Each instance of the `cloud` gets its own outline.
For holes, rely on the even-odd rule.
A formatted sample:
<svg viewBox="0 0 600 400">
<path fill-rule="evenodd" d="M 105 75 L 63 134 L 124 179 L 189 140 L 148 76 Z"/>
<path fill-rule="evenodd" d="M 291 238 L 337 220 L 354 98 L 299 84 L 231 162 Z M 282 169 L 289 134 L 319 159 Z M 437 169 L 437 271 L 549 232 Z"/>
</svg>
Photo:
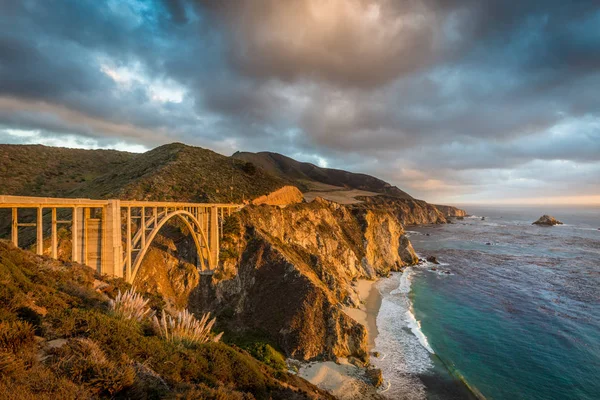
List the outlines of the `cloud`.
<svg viewBox="0 0 600 400">
<path fill-rule="evenodd" d="M 346 1 L 298 0 L 285 1 L 269 0 L 250 3 L 210 1 L 200 2 L 201 9 L 228 27 L 225 36 L 230 45 L 227 54 L 235 68 L 245 75 L 266 80 L 276 78 L 285 81 L 295 81 L 299 79 L 320 79 L 346 86 L 366 88 L 383 84 L 413 71 L 434 59 L 438 49 L 443 48 L 445 39 L 437 20 L 436 10 L 432 9 L 424 2 L 369 1 L 353 0 Z"/>
<path fill-rule="evenodd" d="M 460 0 L 426 0 L 407 2 L 388 0 L 258 0 L 251 3 L 191 0 L 79 2 L 0 2 L 0 126 L 4 129 L 1 140 L 16 142 L 25 140 L 5 132 L 36 132 L 26 140 L 93 147 L 138 146 L 143 149 L 178 140 L 223 152 L 271 150 L 316 163 L 378 175 L 422 198 L 440 200 L 482 199 L 508 193 L 512 196 L 549 194 L 562 185 L 574 193 L 591 194 L 600 190 L 590 177 L 600 169 L 600 100 L 595 89 L 600 86 L 600 7 L 594 1 L 568 2 L 554 0 L 521 2 Z"/>
</svg>

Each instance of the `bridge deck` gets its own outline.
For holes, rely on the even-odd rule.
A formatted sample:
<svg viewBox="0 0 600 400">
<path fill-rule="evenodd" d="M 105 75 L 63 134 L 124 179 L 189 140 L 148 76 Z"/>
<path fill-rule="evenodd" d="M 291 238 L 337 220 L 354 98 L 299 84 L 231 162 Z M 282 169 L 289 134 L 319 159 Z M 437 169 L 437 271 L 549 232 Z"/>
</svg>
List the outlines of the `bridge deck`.
<svg viewBox="0 0 600 400">
<path fill-rule="evenodd" d="M 111 200 L 97 200 L 82 198 L 56 198 L 44 197 L 22 196 L 0 195 L 0 208 L 4 208 L 21 207 L 25 208 L 30 207 L 58 208 L 81 207 L 98 207 L 107 206 Z M 173 207 L 177 208 L 184 207 L 209 207 L 232 208 L 239 208 L 243 205 L 227 203 L 201 203 L 185 202 L 163 201 L 149 201 L 127 200 L 120 200 L 121 207 Z"/>
</svg>

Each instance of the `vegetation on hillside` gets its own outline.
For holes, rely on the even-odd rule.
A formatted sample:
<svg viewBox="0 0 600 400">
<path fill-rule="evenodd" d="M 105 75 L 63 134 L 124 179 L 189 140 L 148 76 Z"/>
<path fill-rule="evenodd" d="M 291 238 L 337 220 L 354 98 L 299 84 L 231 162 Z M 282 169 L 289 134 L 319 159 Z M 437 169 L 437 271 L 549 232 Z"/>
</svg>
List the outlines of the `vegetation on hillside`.
<svg viewBox="0 0 600 400">
<path fill-rule="evenodd" d="M 142 154 L 138 154 L 109 150 L 87 150 L 49 147 L 38 145 L 0 145 L 0 194 L 59 197 L 116 198 L 124 199 L 208 202 L 243 202 L 270 193 L 286 185 L 293 185 L 304 191 L 310 190 L 315 183 L 382 193 L 402 198 L 411 198 L 408 194 L 384 181 L 369 175 L 319 167 L 312 164 L 299 162 L 279 154 L 266 152 L 256 153 L 239 152 L 230 157 L 219 154 L 210 150 L 178 143 L 161 146 Z"/>
<path fill-rule="evenodd" d="M 247 162 L 224 156 L 209 150 L 175 143 L 160 147 L 143 154 L 132 160 L 121 168 L 113 170 L 89 183 L 80 187 L 75 193 L 85 196 L 99 198 L 117 198 L 142 200 L 212 202 L 243 202 L 271 192 L 285 185 L 287 181 L 273 175 Z"/>
<path fill-rule="evenodd" d="M 68 196 L 75 189 L 110 171 L 122 168 L 125 163 L 136 158 L 136 154 L 111 150 L 87 150 L 50 147 L 39 145 L 0 145 L 0 194 L 8 195 L 63 197 Z"/>
<path fill-rule="evenodd" d="M 0 194 L 13 195 L 59 197 L 113 198 L 127 199 L 208 202 L 242 202 L 267 194 L 286 185 L 289 181 L 269 173 L 251 163 L 225 156 L 203 148 L 175 143 L 158 147 L 141 155 L 110 150 L 83 150 L 40 146 L 0 145 Z"/>
<path fill-rule="evenodd" d="M 17 249 L 5 241 L 0 242 L 0 393 L 9 394 L 13 399 L 158 398 L 240 399 L 260 399 L 331 398 L 326 394 L 295 376 L 260 363 L 248 353 L 237 348 L 212 341 L 205 343 L 186 342 L 165 340 L 152 326 L 148 318 L 130 318 L 115 312 L 114 299 L 118 292 L 127 290 L 129 286 L 120 280 L 102 280 L 90 268 L 75 264 L 64 264 Z M 164 303 L 158 296 L 139 303 L 161 313 Z M 141 313 L 147 317 L 152 313 Z"/>
<path fill-rule="evenodd" d="M 315 183 L 329 185 L 340 188 L 355 189 L 385 194 L 399 198 L 412 199 L 410 195 L 396 187 L 380 179 L 366 174 L 349 172 L 343 170 L 320 167 L 310 163 L 300 162 L 293 159 L 277 153 L 267 152 L 249 153 L 251 152 L 237 152 L 231 157 L 241 160 L 253 163 L 268 172 L 283 179 L 290 181 L 301 190 L 305 192 L 314 189 Z"/>
</svg>

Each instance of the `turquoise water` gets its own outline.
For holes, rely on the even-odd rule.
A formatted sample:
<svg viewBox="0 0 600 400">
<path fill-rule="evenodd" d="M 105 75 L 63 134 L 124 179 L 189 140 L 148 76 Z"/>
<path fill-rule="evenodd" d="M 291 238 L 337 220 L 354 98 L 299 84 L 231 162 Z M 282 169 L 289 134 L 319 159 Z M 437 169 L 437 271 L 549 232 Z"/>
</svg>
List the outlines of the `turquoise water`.
<svg viewBox="0 0 600 400">
<path fill-rule="evenodd" d="M 432 271 L 431 265 L 413 269 L 409 297 L 412 303 L 412 311 L 434 355 L 429 356 L 439 359 L 454 376 L 461 377 L 476 392 L 489 399 L 600 399 L 600 230 L 600 209 L 574 209 L 542 210 L 565 222 L 565 226 L 547 228 L 530 225 L 541 214 L 539 209 L 490 209 L 469 207 L 467 211 L 487 218 L 470 218 L 448 225 L 415 228 L 410 238 L 417 252 L 422 256 L 435 255 L 442 264 Z"/>
</svg>

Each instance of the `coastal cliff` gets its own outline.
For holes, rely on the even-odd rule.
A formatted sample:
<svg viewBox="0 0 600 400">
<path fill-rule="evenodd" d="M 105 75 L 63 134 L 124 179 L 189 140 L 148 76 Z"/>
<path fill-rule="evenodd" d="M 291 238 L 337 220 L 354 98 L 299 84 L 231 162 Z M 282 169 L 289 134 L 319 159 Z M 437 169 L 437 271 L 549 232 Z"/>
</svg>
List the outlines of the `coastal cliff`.
<svg viewBox="0 0 600 400">
<path fill-rule="evenodd" d="M 437 209 L 441 211 L 446 217 L 466 217 L 467 215 L 466 211 L 463 210 L 456 207 L 444 205 L 434 205 Z"/>
<path fill-rule="evenodd" d="M 319 198 L 309 203 L 293 203 L 286 206 L 250 205 L 225 220 L 219 267 L 213 276 L 201 276 L 192 265 L 176 259 L 176 255 L 194 251 L 192 240 L 183 238 L 185 232 L 173 233 L 168 231 L 144 261 L 138 280 L 141 289 L 160 292 L 176 304 L 187 303 L 195 312 L 213 311 L 222 327 L 236 335 L 249 334 L 265 338 L 289 357 L 301 360 L 334 360 L 340 357 L 355 357 L 364 361 L 368 359 L 366 329 L 343 312 L 343 307 L 360 307 L 360 299 L 353 283 L 360 279 L 372 280 L 417 263 L 418 259 L 402 225 L 438 223 L 445 223 L 449 220 L 438 208 L 423 201 L 377 196 L 358 204 L 342 205 Z"/>
<path fill-rule="evenodd" d="M 393 215 L 404 225 L 438 224 L 443 223 L 448 223 L 450 217 L 466 216 L 466 211 L 450 206 L 433 205 L 421 200 L 411 199 L 404 199 L 388 196 L 376 196 L 368 197 L 366 196 L 358 198 L 363 202 L 352 205 L 353 208 L 364 209 L 374 209 L 385 210 Z"/>
<path fill-rule="evenodd" d="M 324 359 L 352 356 L 367 360 L 367 341 L 365 328 L 342 312 L 343 305 L 357 307 L 361 303 L 352 282 L 358 279 L 373 279 L 419 261 L 404 234 L 403 227 L 394 215 L 388 212 L 366 209 L 353 209 L 320 199 L 313 202 L 293 205 L 283 208 L 260 206 L 247 207 L 227 221 L 227 229 L 222 250 L 222 269 L 214 277 L 214 300 L 209 308 L 216 310 L 227 308 L 231 315 L 227 323 L 236 329 L 260 330 L 279 345 L 288 356 L 301 360 Z"/>
<path fill-rule="evenodd" d="M 212 277 L 200 275 L 192 265 L 177 259 L 176 255 L 193 251 L 193 243 L 180 231 L 178 235 L 167 232 L 145 259 L 136 285 L 142 290 L 158 292 L 179 306 L 187 302 L 194 311 L 213 311 L 222 327 L 239 334 L 251 333 L 266 338 L 290 357 L 301 360 L 332 359 L 353 356 L 363 360 L 368 360 L 366 329 L 343 312 L 343 306 L 358 307 L 361 303 L 353 283 L 359 279 L 375 279 L 419 261 L 397 216 L 387 210 L 349 207 L 317 198 L 314 202 L 292 204 L 283 208 L 267 205 L 249 206 L 225 220 L 219 268 Z"/>
</svg>

